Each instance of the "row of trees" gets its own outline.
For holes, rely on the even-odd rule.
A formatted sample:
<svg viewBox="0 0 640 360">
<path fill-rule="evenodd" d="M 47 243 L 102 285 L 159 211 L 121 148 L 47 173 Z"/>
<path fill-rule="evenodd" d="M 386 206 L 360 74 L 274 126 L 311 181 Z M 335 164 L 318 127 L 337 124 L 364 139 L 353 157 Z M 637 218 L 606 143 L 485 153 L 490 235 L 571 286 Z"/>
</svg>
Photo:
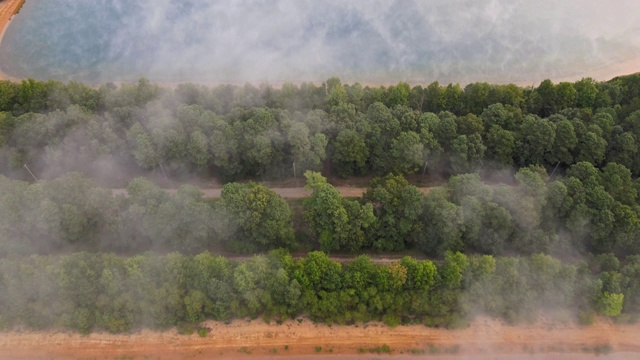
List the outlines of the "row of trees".
<svg viewBox="0 0 640 360">
<path fill-rule="evenodd" d="M 344 198 L 319 172 L 305 172 L 311 196 L 303 201 L 304 220 L 294 228 L 292 209 L 286 201 L 267 187 L 253 183 L 228 183 L 223 187 L 221 199 L 204 199 L 201 191 L 193 186 L 183 186 L 172 194 L 141 178 L 133 180 L 122 195 L 100 187 L 76 173 L 53 180 L 30 184 L 0 177 L 0 256 L 78 250 L 128 252 L 142 252 L 148 250 L 194 253 L 213 248 L 248 254 L 278 248 L 298 249 L 300 239 L 314 239 L 311 245 L 326 252 L 400 251 L 407 249 L 418 249 L 431 256 L 441 257 L 448 251 L 488 254 L 524 254 L 545 253 L 559 255 L 614 253 L 623 256 L 640 253 L 640 208 L 637 198 L 640 182 L 632 179 L 631 172 L 622 165 L 610 163 L 601 170 L 586 161 L 570 166 L 565 178 L 550 182 L 543 167 L 523 167 L 515 176 L 515 183 L 492 185 L 483 182 L 477 174 L 454 175 L 444 186 L 432 188 L 426 195 L 400 175 L 373 178 L 362 198 Z"/>
<path fill-rule="evenodd" d="M 0 165 L 4 175 L 21 168 L 29 163 L 38 175 L 51 178 L 69 171 L 81 171 L 100 178 L 153 171 L 174 176 L 195 173 L 206 175 L 217 174 L 228 180 L 299 176 L 306 170 L 318 171 L 327 165 L 340 177 L 390 173 L 411 174 L 422 170 L 426 162 L 429 171 L 459 174 L 487 168 L 539 165 L 564 168 L 583 160 L 599 167 L 615 161 L 629 168 L 635 176 L 640 174 L 640 74 L 600 83 L 587 79 L 572 83 L 554 84 L 547 80 L 536 89 L 525 89 L 510 85 L 469 84 L 463 91 L 459 86 L 440 87 L 436 82 L 424 89 L 401 83 L 396 86 L 374 88 L 344 85 L 337 79 L 331 79 L 318 87 L 307 84 L 301 86 L 285 85 L 281 89 L 223 86 L 212 89 L 186 84 L 172 91 L 155 86 L 144 80 L 134 85 L 113 86 L 107 85 L 94 89 L 75 83 L 39 82 L 25 79 L 21 84 L 0 81 Z"/>
<path fill-rule="evenodd" d="M 640 182 L 633 180 L 630 171 L 620 164 L 610 163 L 601 171 L 586 161 L 570 166 L 566 178 L 550 182 L 544 169 L 540 167 L 523 168 L 515 175 L 516 183 L 512 185 L 490 185 L 483 182 L 477 174 L 465 174 L 451 177 L 446 185 L 431 189 L 426 196 L 402 177 L 390 175 L 374 179 L 361 199 L 345 199 L 318 173 L 307 173 L 307 186 L 313 190 L 311 197 L 304 202 L 310 231 L 318 240 L 323 251 L 349 251 L 354 252 L 371 249 L 390 251 L 417 248 L 430 255 L 439 257 L 448 251 L 457 251 L 490 254 L 531 254 L 539 252 L 567 255 L 577 253 L 615 253 L 621 255 L 638 254 L 640 250 L 640 208 L 636 200 Z"/>
<path fill-rule="evenodd" d="M 164 328 L 177 325 L 196 324 L 206 319 L 225 321 L 235 318 L 263 316 L 267 320 L 282 320 L 303 315 L 320 322 L 348 324 L 381 320 L 390 325 L 421 323 L 431 326 L 461 326 L 476 313 L 487 313 L 513 322 L 532 319 L 542 310 L 588 322 L 598 313 L 606 316 L 627 318 L 640 311 L 640 256 L 629 257 L 623 265 L 612 255 L 600 256 L 588 262 L 565 264 L 546 255 L 507 258 L 487 256 L 466 256 L 460 253 L 447 253 L 442 262 L 420 261 L 410 257 L 388 264 L 377 264 L 363 255 L 346 264 L 333 261 L 322 252 L 313 252 L 298 261 L 282 250 L 237 262 L 205 252 L 189 258 L 175 253 L 164 256 L 146 254 L 129 258 L 106 254 L 77 253 L 63 256 L 35 256 L 17 259 L 0 259 L 0 328 L 23 326 L 31 329 L 68 328 L 85 333 L 97 328 L 113 332 L 126 332 L 143 327 Z"/>
<path fill-rule="evenodd" d="M 52 253 L 64 251 L 113 251 L 121 253 L 140 252 L 148 250 L 193 253 L 224 245 L 230 249 L 241 252 L 254 252 L 280 247 L 295 248 L 291 210 L 285 200 L 266 187 L 252 183 L 244 184 L 229 183 L 223 189 L 220 201 L 205 201 L 200 190 L 190 185 L 181 186 L 173 195 L 140 178 L 130 181 L 125 194 L 114 194 L 111 190 L 98 187 L 91 181 L 74 172 L 52 181 L 33 184 L 0 178 L 0 256 L 25 255 L 36 253 Z"/>
<path fill-rule="evenodd" d="M 53 79 L 45 82 L 28 79 L 18 83 L 0 80 L 0 112 L 11 112 L 16 115 L 31 112 L 43 113 L 58 110 L 64 110 L 71 105 L 78 105 L 92 112 L 102 113 L 118 108 L 141 107 L 151 100 L 172 95 L 181 103 L 196 104 L 223 116 L 236 108 L 268 107 L 293 111 L 306 111 L 313 109 L 328 111 L 337 103 L 348 103 L 356 106 L 356 110 L 365 111 L 373 103 L 380 102 L 391 108 L 401 105 L 422 112 L 434 112 L 449 111 L 457 115 L 473 114 L 478 115 L 491 104 L 500 103 L 517 107 L 524 112 L 546 117 L 567 108 L 587 108 L 594 109 L 621 106 L 619 110 L 623 117 L 640 108 L 640 74 L 634 74 L 599 83 L 588 77 L 575 82 L 561 82 L 556 84 L 546 79 L 536 87 L 520 87 L 512 84 L 502 85 L 483 83 L 472 83 L 462 87 L 458 84 L 440 85 L 437 81 L 425 86 L 420 85 L 412 86 L 404 82 L 389 86 L 372 87 L 356 84 L 344 84 L 337 78 L 331 78 L 319 85 L 308 83 L 297 84 L 286 83 L 277 89 L 265 83 L 257 87 L 250 84 L 242 86 L 222 85 L 212 88 L 190 83 L 180 85 L 173 91 L 161 88 L 144 79 L 135 84 L 118 87 L 110 83 L 94 88 L 76 82 L 62 83 Z"/>
</svg>

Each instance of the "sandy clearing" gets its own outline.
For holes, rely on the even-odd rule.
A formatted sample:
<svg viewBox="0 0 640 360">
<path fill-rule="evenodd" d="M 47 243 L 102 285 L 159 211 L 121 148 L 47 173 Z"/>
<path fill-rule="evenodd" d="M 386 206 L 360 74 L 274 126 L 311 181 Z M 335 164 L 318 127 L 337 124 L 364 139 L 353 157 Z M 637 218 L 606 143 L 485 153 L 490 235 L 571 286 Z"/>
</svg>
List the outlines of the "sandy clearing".
<svg viewBox="0 0 640 360">
<path fill-rule="evenodd" d="M 5 0 L 0 3 L 0 44 L 10 23 L 12 17 L 16 12 L 25 0 Z M 8 75 L 3 72 L 0 63 L 0 80 L 4 80 L 19 81 L 19 79 Z"/>
<path fill-rule="evenodd" d="M 296 188 L 275 188 L 270 188 L 283 198 L 290 198 L 294 199 L 299 198 L 304 198 L 310 196 L 311 191 L 300 187 Z M 360 197 L 367 190 L 366 188 L 350 187 L 343 186 L 345 187 L 335 187 L 343 197 Z M 204 198 L 220 198 L 222 189 L 220 188 L 203 188 L 199 190 L 204 194 Z M 112 189 L 113 195 L 126 195 L 127 193 L 126 189 Z M 431 188 L 428 187 L 417 188 L 424 194 L 428 193 Z M 175 189 L 163 189 L 170 194 L 174 194 L 178 191 Z"/>
<path fill-rule="evenodd" d="M 459 330 L 434 329 L 418 325 L 390 328 L 378 323 L 357 326 L 337 326 L 315 325 L 309 320 L 292 320 L 279 325 L 269 325 L 260 320 L 237 320 L 228 325 L 211 321 L 203 324 L 212 330 L 205 338 L 195 335 L 178 335 L 175 330 L 163 332 L 143 331 L 129 335 L 116 335 L 96 333 L 87 336 L 58 332 L 20 332 L 0 333 L 0 359 L 25 359 L 40 358 L 73 359 L 85 358 L 102 359 L 110 358 L 159 359 L 262 358 L 336 358 L 365 359 L 382 358 L 413 359 L 417 358 L 442 359 L 576 359 L 595 358 L 595 346 L 607 347 L 610 356 L 598 358 L 625 359 L 640 359 L 640 325 L 616 325 L 603 319 L 591 327 L 581 327 L 571 323 L 563 323 L 541 319 L 538 323 L 528 326 L 510 326 L 500 321 L 486 318 L 478 318 L 469 327 Z M 359 349 L 375 348 L 386 344 L 392 349 L 392 356 L 366 353 L 359 355 Z"/>
</svg>

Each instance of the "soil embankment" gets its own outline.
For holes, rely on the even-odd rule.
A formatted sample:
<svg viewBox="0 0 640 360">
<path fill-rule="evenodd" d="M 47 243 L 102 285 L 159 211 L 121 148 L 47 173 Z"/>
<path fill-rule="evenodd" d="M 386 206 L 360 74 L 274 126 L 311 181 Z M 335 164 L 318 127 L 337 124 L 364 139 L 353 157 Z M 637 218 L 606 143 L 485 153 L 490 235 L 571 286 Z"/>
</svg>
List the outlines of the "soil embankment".
<svg viewBox="0 0 640 360">
<path fill-rule="evenodd" d="M 616 325 L 603 320 L 590 327 L 582 327 L 574 324 L 543 320 L 528 326 L 510 326 L 496 320 L 479 317 L 467 328 L 456 330 L 433 329 L 418 325 L 390 328 L 378 323 L 356 326 L 337 326 L 315 325 L 309 319 L 288 321 L 280 325 L 269 325 L 259 320 L 237 320 L 228 325 L 217 322 L 204 323 L 211 331 L 207 336 L 179 335 L 175 330 L 163 332 L 144 331 L 128 335 L 116 335 L 96 333 L 86 336 L 76 334 L 45 332 L 24 332 L 0 333 L 0 359 L 28 359 L 37 358 L 78 359 L 82 358 L 103 359 L 123 358 L 132 359 L 199 359 L 222 358 L 235 359 L 250 358 L 368 359 L 379 358 L 412 359 L 422 358 L 435 359 L 582 359 L 640 359 L 640 325 Z"/>
</svg>

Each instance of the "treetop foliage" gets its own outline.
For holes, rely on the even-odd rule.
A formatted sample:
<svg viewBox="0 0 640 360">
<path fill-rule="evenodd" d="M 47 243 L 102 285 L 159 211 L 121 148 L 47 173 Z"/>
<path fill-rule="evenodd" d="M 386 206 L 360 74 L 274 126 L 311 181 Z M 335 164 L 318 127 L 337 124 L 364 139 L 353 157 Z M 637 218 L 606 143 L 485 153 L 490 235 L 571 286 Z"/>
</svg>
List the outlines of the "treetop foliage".
<svg viewBox="0 0 640 360">
<path fill-rule="evenodd" d="M 610 317 L 623 317 L 639 311 L 640 281 L 640 256 L 631 257 L 610 270 L 605 258 L 594 258 L 587 262 L 565 264 L 554 258 L 540 254 L 524 257 L 469 256 L 448 252 L 441 263 L 407 257 L 387 264 L 378 264 L 363 255 L 345 264 L 336 262 L 321 252 L 312 252 L 297 260 L 284 251 L 274 251 L 238 262 L 206 252 L 189 257 L 175 253 L 160 256 L 148 254 L 131 257 L 81 252 L 62 256 L 34 256 L 17 259 L 0 259 L 0 305 L 5 310 L 0 313 L 0 329 L 22 326 L 34 329 L 64 328 L 86 333 L 97 329 L 115 333 L 128 332 L 144 327 L 159 329 L 198 323 L 206 319 L 225 321 L 237 318 L 262 316 L 267 321 L 309 316 L 315 322 L 350 324 L 381 320 L 391 326 L 414 323 L 436 326 L 459 327 L 479 312 L 502 318 L 510 322 L 529 321 L 540 310 L 564 312 L 575 318 L 597 313 Z"/>
<path fill-rule="evenodd" d="M 100 169 L 107 165 L 123 173 L 159 172 L 172 177 L 196 174 L 230 180 L 282 178 L 301 175 L 307 170 L 330 169 L 334 174 L 346 178 L 359 175 L 412 174 L 428 168 L 431 173 L 458 174 L 488 169 L 541 165 L 551 169 L 559 164 L 561 171 L 578 162 L 588 162 L 599 168 L 613 161 L 628 168 L 635 177 L 640 173 L 638 139 L 640 128 L 640 74 L 599 82 L 586 78 L 573 83 L 544 81 L 537 87 L 472 83 L 463 88 L 454 84 L 443 86 L 436 82 L 424 87 L 400 83 L 394 86 L 378 87 L 344 84 L 335 77 L 322 84 L 285 84 L 278 90 L 267 85 L 221 86 L 213 88 L 184 83 L 173 89 L 162 88 L 142 78 L 138 83 L 121 85 L 106 84 L 95 89 L 79 83 L 42 82 L 28 79 L 18 83 L 0 81 L 0 172 L 13 175 L 27 163 L 44 177 L 51 178 L 69 171 L 80 171 L 97 178 L 106 177 Z"/>
</svg>

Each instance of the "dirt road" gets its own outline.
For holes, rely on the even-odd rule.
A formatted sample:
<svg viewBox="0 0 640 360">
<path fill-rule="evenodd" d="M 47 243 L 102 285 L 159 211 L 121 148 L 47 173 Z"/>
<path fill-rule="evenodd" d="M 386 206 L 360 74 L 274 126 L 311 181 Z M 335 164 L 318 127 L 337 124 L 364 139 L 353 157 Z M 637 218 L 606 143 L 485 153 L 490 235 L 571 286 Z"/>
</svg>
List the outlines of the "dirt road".
<svg viewBox="0 0 640 360">
<path fill-rule="evenodd" d="M 255 358 L 362 359 L 384 358 L 405 359 L 427 358 L 432 359 L 469 359 L 474 360 L 505 359 L 595 359 L 597 353 L 600 359 L 640 359 L 640 325 L 616 325 L 604 320 L 588 327 L 542 319 L 537 324 L 526 326 L 510 326 L 494 319 L 478 318 L 467 328 L 456 330 L 437 329 L 416 325 L 392 328 L 376 323 L 354 326 L 335 326 L 316 325 L 307 319 L 292 320 L 279 325 L 268 325 L 260 320 L 237 320 L 228 325 L 216 321 L 203 324 L 211 330 L 207 336 L 189 335 L 178 335 L 176 331 L 158 332 L 144 331 L 128 335 L 94 334 L 84 336 L 69 333 L 27 332 L 0 333 L 0 359 L 15 359 L 53 358 L 58 359 L 166 359 Z M 386 345 L 391 356 L 382 353 Z"/>
<path fill-rule="evenodd" d="M 298 188 L 270 188 L 273 190 L 279 195 L 285 198 L 292 198 L 292 199 L 308 197 L 312 192 L 298 186 Z M 343 197 L 360 197 L 366 190 L 366 188 L 350 187 L 335 187 Z M 204 193 L 204 198 L 220 198 L 222 189 L 220 188 L 207 188 L 199 190 Z M 126 189 L 112 189 L 113 195 L 127 195 Z M 425 187 L 421 188 L 417 188 L 424 194 L 428 193 L 431 188 L 429 187 Z M 175 189 L 166 189 L 164 190 L 171 194 L 175 194 L 177 190 Z"/>
</svg>

